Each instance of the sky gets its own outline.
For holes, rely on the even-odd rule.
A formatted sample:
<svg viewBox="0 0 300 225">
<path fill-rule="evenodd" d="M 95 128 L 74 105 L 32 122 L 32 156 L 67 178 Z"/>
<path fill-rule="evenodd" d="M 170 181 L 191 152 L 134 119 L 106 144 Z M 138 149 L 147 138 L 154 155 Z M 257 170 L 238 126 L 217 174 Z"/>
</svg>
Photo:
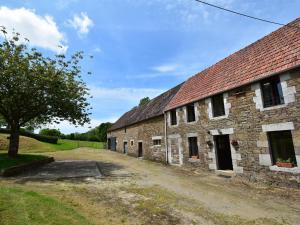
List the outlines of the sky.
<svg viewBox="0 0 300 225">
<path fill-rule="evenodd" d="M 77 51 L 85 51 L 86 58 L 81 63 L 83 70 L 83 78 L 89 88 L 93 98 L 89 100 L 92 107 L 91 123 L 81 127 L 75 127 L 65 121 L 58 125 L 48 127 L 60 129 L 64 133 L 83 132 L 104 122 L 114 122 L 125 112 L 137 105 L 140 99 L 146 96 L 152 98 L 184 81 L 191 76 L 273 31 L 279 28 L 279 26 L 261 22 L 242 17 L 201 4 L 193 0 L 45 0 L 0 0 L 0 24 L 5 26 L 9 29 L 14 29 L 30 40 L 31 45 L 37 48 L 46 55 L 53 55 L 59 53 L 64 53 L 68 56 Z M 254 16 L 285 24 L 299 17 L 300 0 L 206 0 L 207 2 Z M 91 71 L 93 75 L 87 75 L 86 71 Z M 93 54 L 94 58 L 90 60 L 89 56 Z"/>
</svg>

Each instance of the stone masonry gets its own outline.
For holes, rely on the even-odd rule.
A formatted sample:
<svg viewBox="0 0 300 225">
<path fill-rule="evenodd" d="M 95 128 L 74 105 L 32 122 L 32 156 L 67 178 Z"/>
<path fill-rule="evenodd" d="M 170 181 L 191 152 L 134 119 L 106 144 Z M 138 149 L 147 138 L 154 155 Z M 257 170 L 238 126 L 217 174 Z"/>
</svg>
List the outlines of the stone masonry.
<svg viewBox="0 0 300 225">
<path fill-rule="evenodd" d="M 124 128 L 108 132 L 108 137 L 116 137 L 117 141 L 117 147 L 116 151 L 124 154 L 124 141 L 128 142 L 128 155 L 135 156 L 133 157 L 138 157 L 138 143 L 142 141 L 143 149 L 143 158 L 154 161 L 165 162 L 166 157 L 165 152 L 165 143 L 164 128 L 165 130 L 164 116 L 161 116 L 154 118 L 126 127 L 126 133 Z M 153 142 L 154 139 L 158 139 L 161 140 L 161 145 L 154 145 Z"/>
<path fill-rule="evenodd" d="M 171 164 L 175 164 L 213 170 L 217 170 L 216 156 L 214 142 L 214 136 L 221 134 L 228 134 L 231 140 L 238 140 L 238 146 L 231 146 L 231 151 L 233 170 L 236 174 L 247 179 L 265 181 L 282 185 L 289 185 L 300 186 L 300 114 L 299 110 L 300 106 L 300 70 L 298 69 L 280 75 L 281 84 L 283 91 L 285 104 L 273 107 L 263 109 L 261 103 L 261 95 L 258 82 L 224 93 L 224 103 L 226 110 L 226 116 L 211 118 L 210 99 L 206 99 L 196 102 L 196 122 L 188 123 L 186 119 L 185 106 L 176 109 L 177 113 L 177 125 L 171 126 L 168 120 L 167 134 L 169 146 L 169 160 Z M 272 165 L 266 131 L 278 131 L 280 130 L 291 130 L 292 134 L 297 162 L 298 167 L 290 168 L 282 168 Z M 189 134 L 198 137 L 199 159 L 189 159 L 188 138 Z M 172 143 L 176 142 L 177 138 L 177 147 L 172 146 Z M 214 144 L 208 146 L 208 141 Z M 173 160 L 174 157 L 182 160 Z M 169 112 L 167 114 L 169 118 Z"/>
</svg>

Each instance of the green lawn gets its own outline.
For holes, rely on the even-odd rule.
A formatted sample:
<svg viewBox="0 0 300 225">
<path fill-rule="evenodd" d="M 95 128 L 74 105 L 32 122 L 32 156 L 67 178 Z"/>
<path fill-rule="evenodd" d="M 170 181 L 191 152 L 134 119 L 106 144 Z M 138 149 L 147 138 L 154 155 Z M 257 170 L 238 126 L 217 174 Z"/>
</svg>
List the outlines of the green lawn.
<svg viewBox="0 0 300 225">
<path fill-rule="evenodd" d="M 104 143 L 102 142 L 98 142 L 82 141 L 70 140 L 60 139 L 58 142 L 58 144 L 48 144 L 51 145 L 54 149 L 59 150 L 69 150 L 81 147 L 87 147 L 99 149 L 103 149 L 104 147 Z"/>
<path fill-rule="evenodd" d="M 25 154 L 28 153 L 35 153 L 52 152 L 57 151 L 70 150 L 81 147 L 86 147 L 98 149 L 103 149 L 104 147 L 104 143 L 100 142 L 79 141 L 71 140 L 62 140 L 60 139 L 57 144 L 53 144 L 41 142 L 31 138 L 21 136 L 20 139 L 20 144 L 19 153 Z M 8 144 L 7 135 L 5 134 L 0 134 L 0 152 L 7 152 Z"/>
<path fill-rule="evenodd" d="M 18 165 L 25 164 L 30 162 L 39 160 L 47 158 L 46 156 L 38 155 L 33 155 L 27 154 L 29 155 L 23 154 L 21 154 L 17 156 L 18 157 L 12 159 L 8 157 L 9 156 L 5 153 L 0 153 L 0 171 L 2 171 L 4 169 Z"/>
<path fill-rule="evenodd" d="M 1 187 L 0 190 L 0 225 L 39 225 L 43 224 L 52 225 L 87 225 L 92 224 L 84 216 L 79 213 L 69 206 L 53 198 L 41 195 L 35 192 L 31 191 L 25 191 L 18 189 L 13 188 Z"/>
</svg>

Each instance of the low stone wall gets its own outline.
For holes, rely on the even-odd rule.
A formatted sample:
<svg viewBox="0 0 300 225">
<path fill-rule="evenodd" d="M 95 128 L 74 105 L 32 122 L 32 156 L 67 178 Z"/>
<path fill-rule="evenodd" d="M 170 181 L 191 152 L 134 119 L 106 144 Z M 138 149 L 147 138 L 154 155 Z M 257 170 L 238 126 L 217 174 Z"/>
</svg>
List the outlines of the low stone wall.
<svg viewBox="0 0 300 225">
<path fill-rule="evenodd" d="M 53 157 L 49 157 L 41 160 L 34 161 L 29 163 L 16 166 L 8 168 L 3 171 L 2 170 L 1 176 L 5 177 L 9 177 L 18 175 L 29 170 L 35 169 L 49 163 L 54 162 L 54 158 Z"/>
</svg>

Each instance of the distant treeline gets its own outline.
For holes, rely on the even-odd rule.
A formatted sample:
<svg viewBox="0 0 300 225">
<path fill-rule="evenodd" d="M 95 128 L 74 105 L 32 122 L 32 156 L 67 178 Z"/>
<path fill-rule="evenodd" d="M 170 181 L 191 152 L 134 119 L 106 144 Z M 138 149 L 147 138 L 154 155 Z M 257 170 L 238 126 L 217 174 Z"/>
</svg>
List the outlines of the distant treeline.
<svg viewBox="0 0 300 225">
<path fill-rule="evenodd" d="M 97 127 L 92 129 L 85 133 L 78 133 L 64 134 L 59 131 L 60 130 L 54 129 L 43 129 L 39 132 L 41 135 L 54 136 L 63 139 L 75 140 L 88 141 L 93 141 L 106 142 L 107 136 L 107 131 L 112 125 L 111 123 L 107 122 L 108 123 L 103 123 L 98 126 Z"/>
</svg>

